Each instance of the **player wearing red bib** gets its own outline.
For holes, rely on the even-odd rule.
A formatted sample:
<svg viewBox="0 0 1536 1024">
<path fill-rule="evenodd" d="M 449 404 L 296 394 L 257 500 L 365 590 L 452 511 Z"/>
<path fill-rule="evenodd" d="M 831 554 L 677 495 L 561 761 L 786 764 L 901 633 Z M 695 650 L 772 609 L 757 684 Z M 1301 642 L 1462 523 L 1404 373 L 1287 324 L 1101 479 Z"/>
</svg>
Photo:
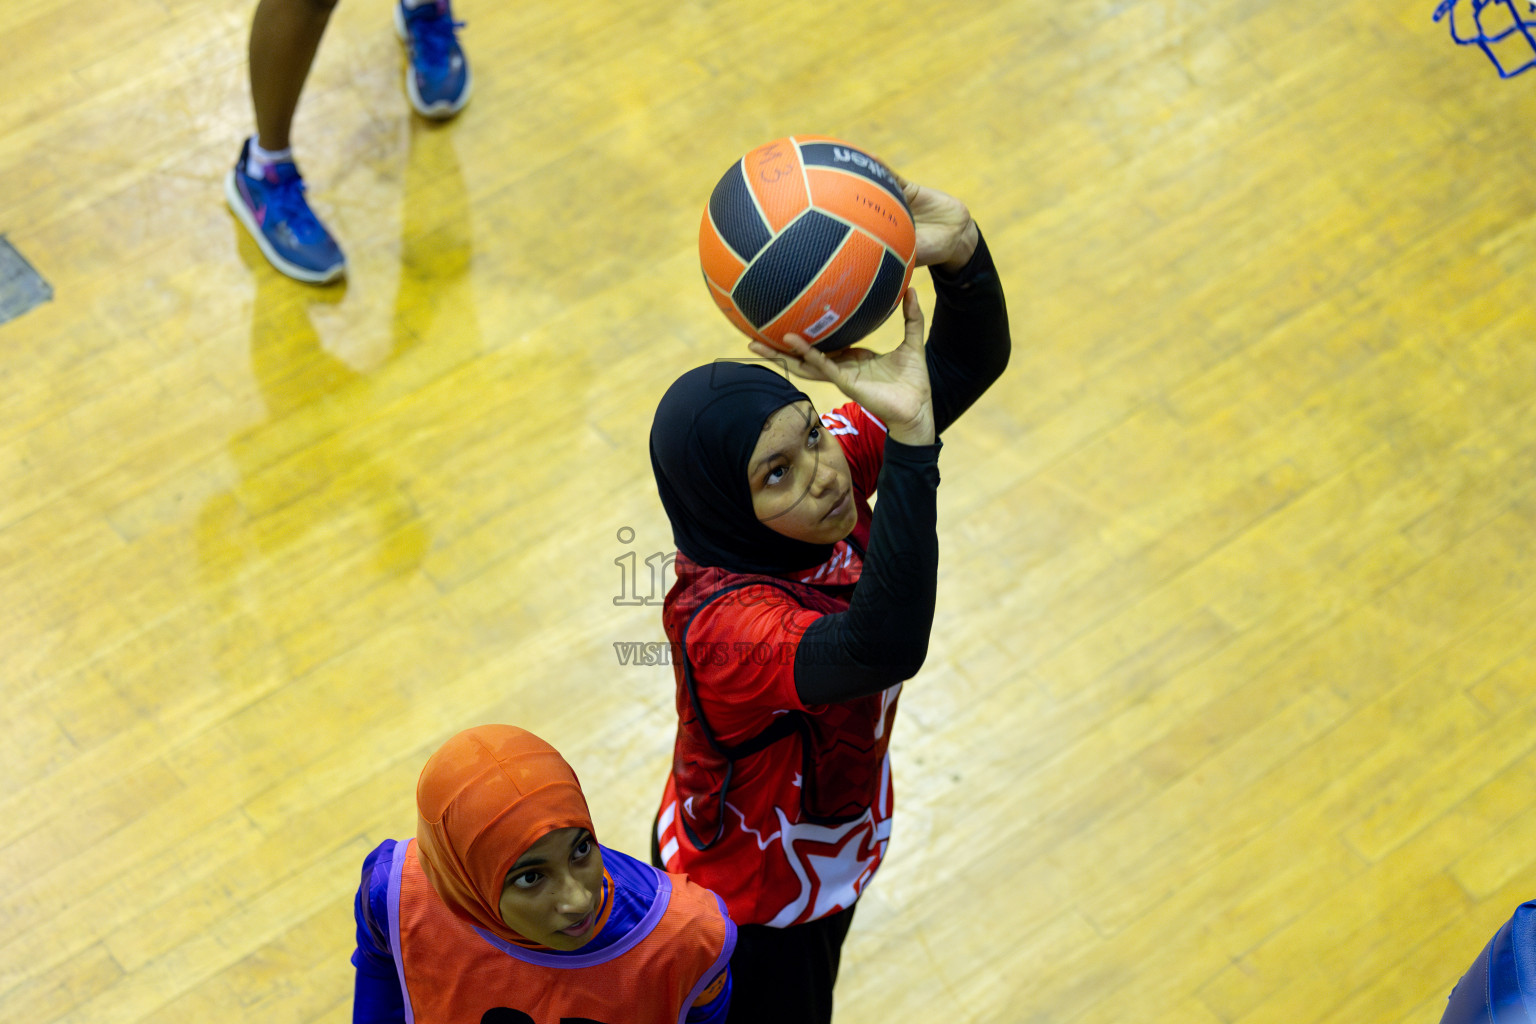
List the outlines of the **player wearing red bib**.
<svg viewBox="0 0 1536 1024">
<path fill-rule="evenodd" d="M 679 728 L 656 829 L 653 862 L 686 872 L 721 895 L 739 927 L 730 1021 L 828 1022 L 840 949 L 859 896 L 881 864 L 891 831 L 892 789 L 887 747 L 901 684 L 915 674 L 926 656 L 936 583 L 935 502 L 939 435 L 1001 374 L 1011 350 L 1004 297 L 990 256 L 964 204 L 942 193 L 903 182 L 918 230 L 918 264 L 931 266 L 938 300 L 927 346 L 915 293 L 904 297 L 905 340 L 885 356 L 853 348 L 826 356 L 795 337 L 796 355 L 781 357 L 796 376 L 833 382 L 853 401 L 818 417 L 804 394 L 766 366 L 724 362 L 696 368 L 675 381 L 658 407 L 650 439 L 651 462 L 677 547 L 677 581 L 664 600 L 663 625 L 673 646 Z M 879 490 L 879 515 L 872 514 L 869 497 Z M 779 356 L 754 343 L 758 355 Z"/>
</svg>

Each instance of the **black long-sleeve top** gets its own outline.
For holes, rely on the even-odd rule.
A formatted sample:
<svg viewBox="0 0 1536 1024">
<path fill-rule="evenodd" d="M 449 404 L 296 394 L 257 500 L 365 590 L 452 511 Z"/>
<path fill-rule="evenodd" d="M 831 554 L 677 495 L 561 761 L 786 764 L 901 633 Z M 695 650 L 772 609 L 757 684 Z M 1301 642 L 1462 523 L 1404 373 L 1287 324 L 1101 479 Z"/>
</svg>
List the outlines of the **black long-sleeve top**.
<svg viewBox="0 0 1536 1024">
<path fill-rule="evenodd" d="M 937 457 L 943 442 L 912 446 L 887 438 L 877 490 L 879 498 L 861 574 L 846 611 L 821 616 L 807 629 L 794 658 L 794 680 L 798 697 L 807 705 L 839 702 L 875 693 L 915 675 L 925 659 L 933 619 L 938 559 L 936 524 Z M 937 300 L 925 349 L 937 432 L 940 436 L 1001 375 L 1010 357 L 1011 341 L 1003 290 L 984 238 L 979 237 L 975 252 L 966 266 L 953 275 L 931 269 Z"/>
</svg>

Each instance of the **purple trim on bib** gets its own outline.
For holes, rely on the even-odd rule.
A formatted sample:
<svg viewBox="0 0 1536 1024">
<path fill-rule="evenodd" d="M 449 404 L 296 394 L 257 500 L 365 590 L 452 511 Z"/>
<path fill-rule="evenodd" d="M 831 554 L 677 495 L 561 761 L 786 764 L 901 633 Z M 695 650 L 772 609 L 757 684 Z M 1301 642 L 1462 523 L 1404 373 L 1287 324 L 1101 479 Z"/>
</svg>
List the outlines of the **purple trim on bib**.
<svg viewBox="0 0 1536 1024">
<path fill-rule="evenodd" d="M 726 926 L 726 931 L 721 952 L 709 969 L 705 971 L 684 1000 L 678 1019 L 678 1024 L 685 1024 L 686 1017 L 703 991 L 728 964 L 737 940 L 737 927 L 730 917 L 724 902 L 718 895 L 711 892 L 715 897 Z"/>
<path fill-rule="evenodd" d="M 400 898 L 404 864 L 409 844 L 415 840 L 395 843 L 390 871 L 390 881 L 388 893 L 389 935 L 391 949 L 401 987 L 406 1024 L 414 1024 L 414 1015 L 410 996 L 405 979 L 400 934 Z"/>
<path fill-rule="evenodd" d="M 487 942 L 516 959 L 533 965 L 558 969 L 575 969 L 607 963 L 632 949 L 652 932 L 663 916 L 670 900 L 671 884 L 667 876 L 658 872 L 659 885 L 651 906 L 645 915 L 628 934 L 613 945 L 588 954 L 550 953 L 525 949 L 509 943 L 477 926 L 473 929 Z"/>
</svg>

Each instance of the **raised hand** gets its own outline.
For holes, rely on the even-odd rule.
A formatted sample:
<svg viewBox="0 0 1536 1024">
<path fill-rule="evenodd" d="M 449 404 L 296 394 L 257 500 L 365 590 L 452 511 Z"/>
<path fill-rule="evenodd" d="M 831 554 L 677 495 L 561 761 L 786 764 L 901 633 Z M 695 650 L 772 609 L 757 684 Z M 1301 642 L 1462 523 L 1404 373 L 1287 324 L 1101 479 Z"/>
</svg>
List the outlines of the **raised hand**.
<svg viewBox="0 0 1536 1024">
<path fill-rule="evenodd" d="M 756 355 L 782 362 L 791 374 L 805 379 L 829 382 L 885 423 L 892 439 L 911 445 L 930 444 L 936 439 L 929 380 L 924 352 L 924 319 L 915 291 L 908 289 L 902 303 L 905 331 L 902 344 L 885 355 L 855 346 L 829 353 L 821 352 L 798 335 L 786 334 L 783 340 L 795 351 L 784 353 L 754 340 L 748 346 Z"/>
<path fill-rule="evenodd" d="M 974 252 L 979 236 L 965 204 L 956 198 L 938 190 L 911 182 L 893 172 L 904 191 L 916 230 L 916 266 L 936 266 L 945 271 L 956 272 L 964 268 Z"/>
</svg>

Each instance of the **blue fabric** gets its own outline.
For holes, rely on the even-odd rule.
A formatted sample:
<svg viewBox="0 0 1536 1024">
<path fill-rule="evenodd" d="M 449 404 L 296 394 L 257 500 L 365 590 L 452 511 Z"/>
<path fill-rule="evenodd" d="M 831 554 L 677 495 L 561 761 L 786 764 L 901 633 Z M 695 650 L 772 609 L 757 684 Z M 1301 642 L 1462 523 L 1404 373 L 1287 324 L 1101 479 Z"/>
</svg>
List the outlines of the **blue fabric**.
<svg viewBox="0 0 1536 1024">
<path fill-rule="evenodd" d="M 396 841 L 387 839 L 366 857 L 362 868 L 361 883 L 354 902 L 357 947 L 351 959 L 356 969 L 353 1024 L 398 1024 L 405 1019 L 403 999 L 388 936 L 388 895 L 391 863 Z"/>
<path fill-rule="evenodd" d="M 404 1024 L 404 1004 L 389 938 L 389 897 L 390 871 L 396 840 L 385 840 L 364 859 L 361 882 L 354 904 L 358 946 L 351 959 L 356 969 L 353 1024 Z M 624 938 L 645 916 L 655 898 L 659 885 L 658 870 L 629 856 L 599 845 L 605 869 L 613 883 L 612 910 L 600 933 L 578 951 L 545 951 L 557 956 L 582 956 L 608 947 Z M 686 1019 L 691 1024 L 719 1024 L 724 1020 L 730 997 L 729 977 L 721 993 L 707 1005 L 690 1009 Z"/>
<path fill-rule="evenodd" d="M 659 880 L 656 869 L 619 852 L 610 850 L 599 844 L 605 869 L 613 882 L 613 908 L 601 932 L 579 950 L 566 955 L 575 955 L 593 953 L 608 947 L 621 939 L 645 916 L 654 900 L 659 886 Z"/>
<path fill-rule="evenodd" d="M 724 969 L 725 981 L 721 990 L 713 1000 L 702 1006 L 695 1006 L 690 1008 L 686 1017 L 687 1024 L 724 1024 L 728 1017 L 732 994 L 733 980 L 728 966 Z"/>
<path fill-rule="evenodd" d="M 1525 1012 L 1531 1021 L 1536 1021 L 1536 901 L 1529 901 L 1517 909 L 1509 925 L 1511 939 L 1515 984 L 1519 991 Z"/>
<path fill-rule="evenodd" d="M 1441 1024 L 1536 1024 L 1536 901 L 1523 904 L 1497 932 L 1453 990 Z"/>
</svg>

